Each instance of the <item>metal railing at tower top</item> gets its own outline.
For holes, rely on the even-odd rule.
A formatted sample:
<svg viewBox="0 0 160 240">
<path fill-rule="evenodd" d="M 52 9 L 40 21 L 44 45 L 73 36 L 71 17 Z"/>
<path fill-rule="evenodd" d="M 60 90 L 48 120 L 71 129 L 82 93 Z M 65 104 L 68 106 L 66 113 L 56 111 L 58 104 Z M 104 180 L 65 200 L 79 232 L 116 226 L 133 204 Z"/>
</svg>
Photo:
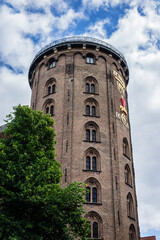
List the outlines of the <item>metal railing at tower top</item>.
<svg viewBox="0 0 160 240">
<path fill-rule="evenodd" d="M 40 56 L 42 55 L 48 50 L 55 47 L 55 48 L 62 45 L 66 45 L 68 43 L 77 43 L 91 44 L 91 43 L 99 46 L 100 47 L 104 48 L 110 51 L 115 54 L 121 59 L 123 60 L 126 66 L 127 66 L 127 63 L 122 53 L 117 49 L 110 44 L 109 44 L 106 42 L 105 41 L 90 37 L 82 36 L 76 36 L 72 37 L 68 37 L 57 40 L 54 41 L 42 48 L 36 55 L 32 63 Z"/>
</svg>

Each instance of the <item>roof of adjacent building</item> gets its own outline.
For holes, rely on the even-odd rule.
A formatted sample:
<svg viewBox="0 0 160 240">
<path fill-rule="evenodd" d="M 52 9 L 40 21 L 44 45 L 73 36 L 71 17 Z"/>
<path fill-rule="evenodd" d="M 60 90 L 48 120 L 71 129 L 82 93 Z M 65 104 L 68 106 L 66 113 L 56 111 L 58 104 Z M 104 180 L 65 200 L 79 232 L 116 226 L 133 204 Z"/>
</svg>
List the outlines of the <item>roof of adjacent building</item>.
<svg viewBox="0 0 160 240">
<path fill-rule="evenodd" d="M 7 124 L 3 124 L 5 125 L 1 125 L 0 128 L 0 133 L 3 132 L 4 129 L 6 128 Z"/>
<path fill-rule="evenodd" d="M 150 236 L 146 237 L 141 237 L 140 240 L 156 240 L 156 237 L 154 236 Z"/>
<path fill-rule="evenodd" d="M 68 46 L 74 47 L 82 45 L 90 46 L 91 48 L 95 48 L 96 50 L 97 46 L 101 51 L 112 54 L 117 60 L 120 60 L 123 67 L 127 67 L 127 75 L 129 75 L 127 63 L 123 55 L 120 51 L 110 44 L 106 42 L 105 41 L 90 37 L 82 36 L 76 36 L 72 37 L 69 37 L 60 39 L 52 42 L 44 47 L 37 53 L 30 66 L 29 73 L 29 80 L 31 76 L 31 71 L 32 73 L 34 69 L 38 62 L 42 60 L 43 58 L 43 56 L 53 53 L 53 50 L 58 49 L 56 50 L 64 49 Z"/>
</svg>

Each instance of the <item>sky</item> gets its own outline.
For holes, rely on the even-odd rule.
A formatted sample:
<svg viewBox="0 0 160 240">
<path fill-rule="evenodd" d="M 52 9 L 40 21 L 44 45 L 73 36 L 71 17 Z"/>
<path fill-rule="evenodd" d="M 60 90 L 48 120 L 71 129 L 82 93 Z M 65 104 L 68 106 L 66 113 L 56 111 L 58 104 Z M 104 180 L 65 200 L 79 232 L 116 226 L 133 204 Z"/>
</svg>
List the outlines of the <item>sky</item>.
<svg viewBox="0 0 160 240">
<path fill-rule="evenodd" d="M 103 40 L 111 44 L 119 50 L 125 57 L 129 66 L 130 76 L 128 88 L 128 92 L 133 149 L 138 205 L 139 220 L 141 236 L 156 235 L 156 239 L 160 240 L 160 142 L 159 138 L 160 134 L 160 0 L 35 0 L 0 0 L 0 104 L 0 125 L 5 124 L 4 120 L 7 114 L 11 112 L 13 107 L 19 104 L 26 105 L 30 105 L 31 91 L 28 82 L 28 69 L 35 55 L 40 49 L 54 40 L 69 36 L 81 35 L 90 36 Z"/>
</svg>

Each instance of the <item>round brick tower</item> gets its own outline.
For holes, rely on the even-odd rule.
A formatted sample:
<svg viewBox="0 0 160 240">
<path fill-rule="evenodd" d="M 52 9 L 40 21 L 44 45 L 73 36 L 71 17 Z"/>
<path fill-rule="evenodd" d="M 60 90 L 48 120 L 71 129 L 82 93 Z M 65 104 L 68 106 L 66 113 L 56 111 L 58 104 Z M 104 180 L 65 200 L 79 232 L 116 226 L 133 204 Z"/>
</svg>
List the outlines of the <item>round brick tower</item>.
<svg viewBox="0 0 160 240">
<path fill-rule="evenodd" d="M 129 73 L 126 61 L 122 54 L 112 46 L 103 41 L 88 37 L 81 37 L 76 37 L 66 38 L 53 42 L 42 49 L 35 57 L 29 69 L 29 83 L 32 89 L 31 106 L 34 110 L 40 110 L 46 113 L 50 113 L 55 120 L 56 142 L 57 140 L 56 149 L 57 159 L 61 162 L 63 172 L 62 185 L 65 186 L 73 181 L 84 182 L 87 188 L 85 208 L 87 213 L 85 216 L 90 223 L 91 227 L 91 234 L 87 238 L 109 240 L 140 240 L 137 210 L 137 204 L 131 140 L 127 94 L 126 88 L 129 80 Z"/>
</svg>

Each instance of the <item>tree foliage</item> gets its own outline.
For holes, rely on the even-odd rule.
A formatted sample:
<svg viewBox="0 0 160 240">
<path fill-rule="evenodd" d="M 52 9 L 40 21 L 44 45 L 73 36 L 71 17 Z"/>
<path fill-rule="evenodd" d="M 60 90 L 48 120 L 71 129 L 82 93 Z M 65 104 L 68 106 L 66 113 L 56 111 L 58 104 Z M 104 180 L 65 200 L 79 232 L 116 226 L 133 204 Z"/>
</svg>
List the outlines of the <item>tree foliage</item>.
<svg viewBox="0 0 160 240">
<path fill-rule="evenodd" d="M 10 240 L 48 240 L 52 239 L 57 240 L 71 240 L 75 238 L 84 239 L 88 232 L 88 222 L 82 217 L 84 213 L 83 207 L 84 199 L 84 189 L 81 183 L 73 183 L 65 188 L 60 187 L 60 182 L 62 174 L 60 168 L 60 163 L 56 161 L 55 156 L 54 141 L 55 133 L 53 127 L 54 122 L 48 114 L 44 115 L 39 111 L 34 111 L 27 106 L 14 107 L 14 112 L 6 117 L 8 125 L 4 131 L 5 138 L 0 140 L 0 239 Z"/>
</svg>

